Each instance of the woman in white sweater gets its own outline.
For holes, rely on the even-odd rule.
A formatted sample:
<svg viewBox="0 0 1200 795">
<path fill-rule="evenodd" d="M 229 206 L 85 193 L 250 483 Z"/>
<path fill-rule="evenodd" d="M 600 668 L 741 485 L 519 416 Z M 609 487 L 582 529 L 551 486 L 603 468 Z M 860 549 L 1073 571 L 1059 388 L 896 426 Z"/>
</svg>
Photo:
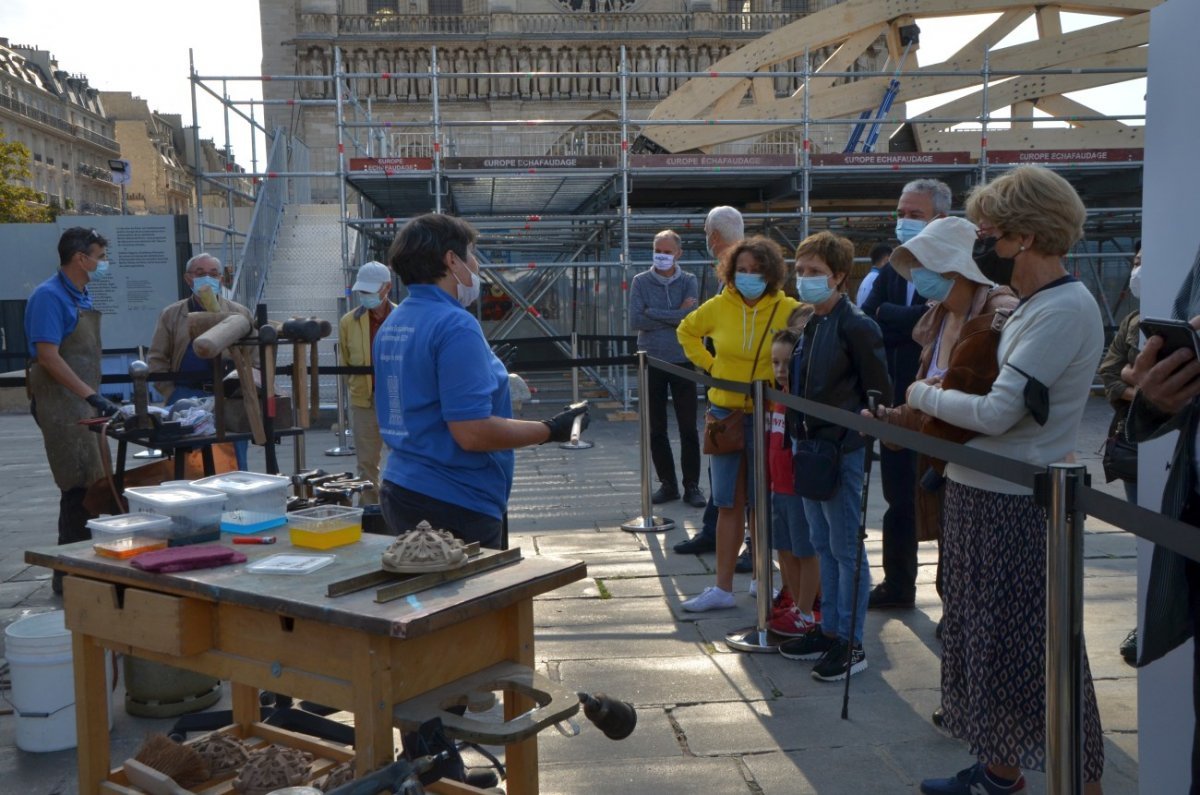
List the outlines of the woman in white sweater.
<svg viewBox="0 0 1200 795">
<path fill-rule="evenodd" d="M 928 795 L 1008 794 L 1025 791 L 1022 769 L 1045 769 L 1046 515 L 1028 490 L 986 473 L 951 464 L 947 466 L 943 539 L 944 595 L 942 693 L 945 728 L 969 743 L 978 763 L 950 778 L 923 780 L 920 790 Z M 912 384 L 906 399 L 910 406 L 949 423 L 981 433 L 968 446 L 1041 466 L 1065 460 L 1074 453 L 1077 430 L 1104 345 L 1100 313 L 1088 290 L 1065 271 L 1061 259 L 1081 236 L 1086 209 L 1068 181 L 1044 168 L 1026 165 L 972 191 L 966 213 L 981 229 L 974 259 L 987 277 L 1014 288 L 1021 300 L 1003 329 L 997 353 L 1000 370 L 990 392 L 981 396 L 941 388 L 934 378 Z M 1103 766 L 1102 735 L 1093 686 L 1086 660 L 1083 708 L 1085 792 L 1098 793 Z"/>
</svg>

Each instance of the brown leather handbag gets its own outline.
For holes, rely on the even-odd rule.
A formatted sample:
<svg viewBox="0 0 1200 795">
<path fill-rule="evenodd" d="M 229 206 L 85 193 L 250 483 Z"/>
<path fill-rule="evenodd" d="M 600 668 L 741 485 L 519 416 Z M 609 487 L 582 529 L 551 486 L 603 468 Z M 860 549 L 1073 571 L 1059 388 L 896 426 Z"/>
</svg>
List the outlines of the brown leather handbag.
<svg viewBox="0 0 1200 795">
<path fill-rule="evenodd" d="M 941 388 L 977 395 L 984 395 L 988 393 L 999 373 L 997 351 L 1002 329 L 1009 313 L 1004 311 L 979 315 L 966 322 L 952 351 L 948 367 L 942 379 Z M 952 425 L 935 417 L 924 414 L 920 429 L 922 433 L 961 444 L 975 437 L 978 432 Z M 939 473 L 945 463 L 939 462 Z"/>
</svg>

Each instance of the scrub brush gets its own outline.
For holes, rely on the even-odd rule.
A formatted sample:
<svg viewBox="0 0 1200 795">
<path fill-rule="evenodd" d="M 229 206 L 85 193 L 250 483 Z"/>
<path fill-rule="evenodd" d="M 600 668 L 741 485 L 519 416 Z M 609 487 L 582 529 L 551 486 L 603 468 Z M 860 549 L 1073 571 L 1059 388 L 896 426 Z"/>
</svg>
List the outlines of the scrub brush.
<svg viewBox="0 0 1200 795">
<path fill-rule="evenodd" d="M 192 748 L 172 740 L 162 733 L 149 735 L 133 757 L 137 762 L 165 774 L 183 788 L 191 788 L 210 779 L 210 771 L 208 766 L 200 755 Z"/>
</svg>

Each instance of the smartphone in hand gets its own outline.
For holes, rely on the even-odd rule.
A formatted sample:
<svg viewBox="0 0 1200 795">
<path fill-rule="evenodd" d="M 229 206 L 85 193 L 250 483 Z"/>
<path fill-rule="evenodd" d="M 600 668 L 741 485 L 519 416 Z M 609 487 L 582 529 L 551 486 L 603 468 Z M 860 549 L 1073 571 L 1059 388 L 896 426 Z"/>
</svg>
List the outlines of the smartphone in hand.
<svg viewBox="0 0 1200 795">
<path fill-rule="evenodd" d="M 1153 336 L 1163 337 L 1164 343 L 1159 359 L 1164 358 L 1180 348 L 1191 350 L 1196 358 L 1200 360 L 1200 336 L 1186 320 L 1147 318 L 1143 317 L 1140 321 L 1140 330 L 1147 340 Z"/>
</svg>

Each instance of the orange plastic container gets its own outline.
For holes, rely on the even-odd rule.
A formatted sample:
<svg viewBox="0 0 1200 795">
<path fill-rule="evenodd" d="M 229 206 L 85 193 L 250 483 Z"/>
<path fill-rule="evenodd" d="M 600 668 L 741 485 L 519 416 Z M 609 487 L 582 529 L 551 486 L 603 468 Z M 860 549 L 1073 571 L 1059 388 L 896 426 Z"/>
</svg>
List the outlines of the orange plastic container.
<svg viewBox="0 0 1200 795">
<path fill-rule="evenodd" d="M 358 542 L 362 535 L 362 519 L 363 509 L 332 505 L 327 505 L 287 513 L 290 542 L 295 546 L 322 550 Z"/>
</svg>

